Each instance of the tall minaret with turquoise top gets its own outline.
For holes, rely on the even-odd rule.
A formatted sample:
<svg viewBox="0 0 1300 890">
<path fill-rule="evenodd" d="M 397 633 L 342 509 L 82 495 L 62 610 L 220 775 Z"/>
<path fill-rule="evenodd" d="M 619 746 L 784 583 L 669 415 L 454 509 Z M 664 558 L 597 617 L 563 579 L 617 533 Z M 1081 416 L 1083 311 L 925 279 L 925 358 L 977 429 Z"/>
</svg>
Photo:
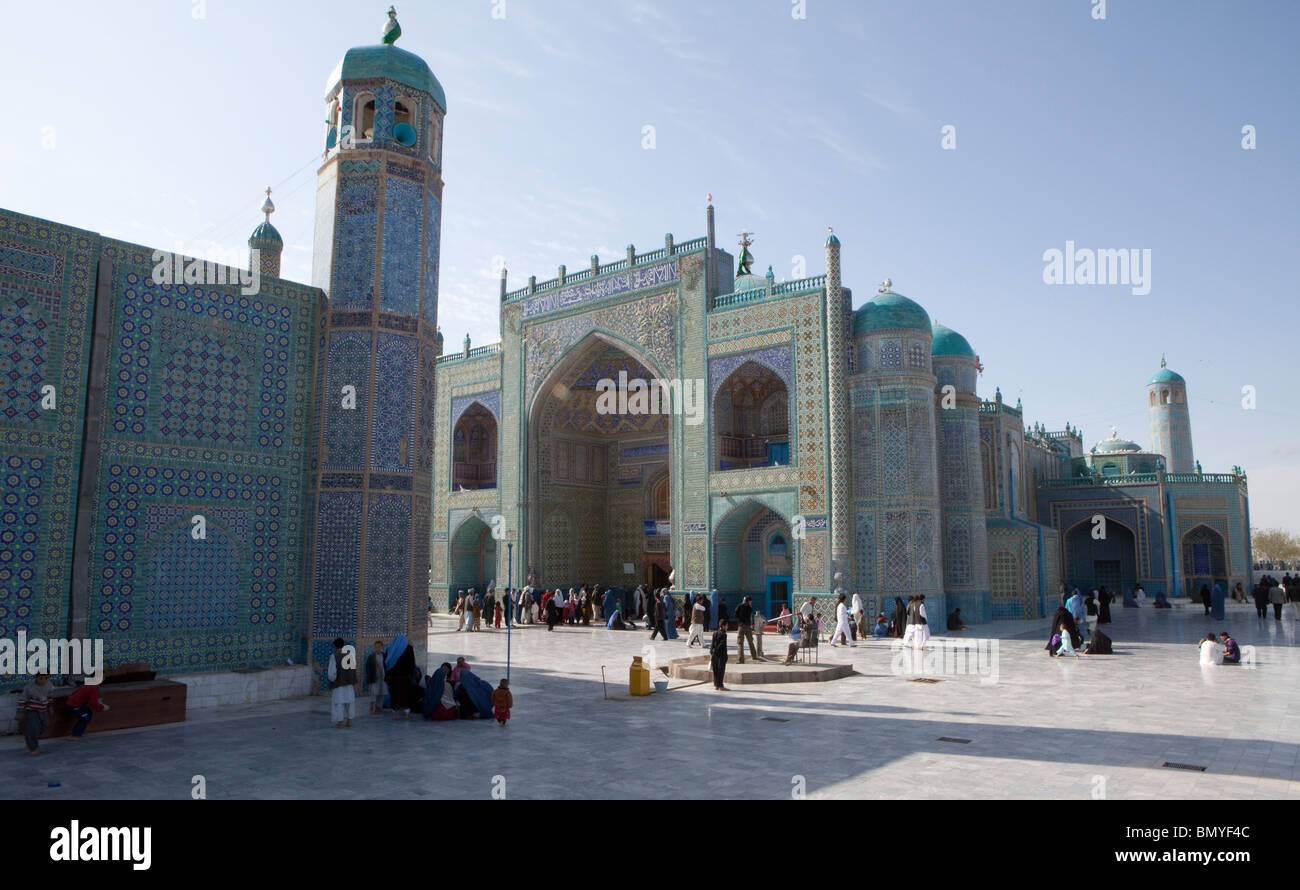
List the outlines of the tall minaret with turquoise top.
<svg viewBox="0 0 1300 890">
<path fill-rule="evenodd" d="M 1164 455 L 1166 472 L 1189 473 L 1194 471 L 1195 463 L 1193 452 L 1185 378 L 1168 368 L 1163 355 L 1160 368 L 1147 382 L 1152 451 Z"/>
<path fill-rule="evenodd" d="M 313 514 L 311 642 L 313 662 L 324 665 L 335 636 L 366 649 L 375 638 L 390 642 L 398 633 L 407 635 L 421 664 L 424 660 L 433 438 L 434 371 L 437 355 L 437 296 L 442 193 L 441 156 L 446 99 L 442 87 L 423 58 L 394 45 L 402 30 L 391 7 L 380 44 L 350 48 L 327 81 L 323 160 L 318 175 L 312 282 L 328 294 L 318 373 L 317 435 L 309 509 Z"/>
</svg>

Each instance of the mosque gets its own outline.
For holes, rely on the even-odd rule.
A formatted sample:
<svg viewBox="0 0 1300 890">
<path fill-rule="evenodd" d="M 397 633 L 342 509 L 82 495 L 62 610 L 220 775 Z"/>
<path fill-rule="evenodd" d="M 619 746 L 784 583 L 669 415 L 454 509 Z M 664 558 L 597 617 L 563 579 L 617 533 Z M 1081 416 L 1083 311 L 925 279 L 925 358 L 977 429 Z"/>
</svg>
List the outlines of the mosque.
<svg viewBox="0 0 1300 890">
<path fill-rule="evenodd" d="M 857 309 L 842 276 L 839 238 L 825 237 L 825 274 L 788 282 L 755 273 L 747 234 L 734 257 L 717 242 L 712 203 L 705 210 L 704 235 L 589 263 L 510 290 L 503 270 L 499 296 L 500 343 L 444 352 L 437 311 L 445 91 L 422 58 L 394 45 L 400 30 L 392 12 L 381 44 L 349 49 L 327 80 L 310 286 L 280 278 L 281 237 L 266 214 L 249 239 L 253 267 L 220 276 L 157 275 L 160 252 L 46 220 L 0 210 L 0 498 L 0 636 L 103 637 L 109 663 L 145 661 L 164 674 L 220 672 L 323 661 L 335 636 L 362 643 L 404 632 L 423 651 L 426 597 L 441 605 L 458 589 L 489 584 L 665 586 L 754 598 L 767 615 L 793 599 L 856 591 L 873 611 L 911 593 L 926 593 L 932 617 L 960 606 L 967 621 L 1042 616 L 1054 608 L 1059 583 L 1181 594 L 1206 582 L 1250 583 L 1248 490 L 1244 473 L 1205 474 L 1194 460 L 1185 380 L 1163 365 L 1147 383 L 1151 449 L 1112 435 L 1085 453 L 1080 430 L 1025 425 L 1021 406 L 976 394 L 982 363 L 969 342 L 886 282 Z M 677 386 L 658 412 L 607 409 L 609 380 L 629 391 L 641 380 Z M 256 271 L 253 293 L 237 274 Z"/>
</svg>

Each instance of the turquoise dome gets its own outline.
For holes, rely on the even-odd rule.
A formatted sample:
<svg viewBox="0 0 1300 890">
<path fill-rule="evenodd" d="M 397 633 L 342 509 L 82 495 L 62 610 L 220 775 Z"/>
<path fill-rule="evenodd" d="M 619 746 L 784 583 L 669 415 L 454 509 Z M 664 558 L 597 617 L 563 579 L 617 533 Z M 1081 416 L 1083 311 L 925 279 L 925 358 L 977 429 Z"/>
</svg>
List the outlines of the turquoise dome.
<svg viewBox="0 0 1300 890">
<path fill-rule="evenodd" d="M 284 242 L 279 232 L 268 220 L 256 227 L 249 239 L 250 246 L 267 245 L 282 248 Z"/>
<path fill-rule="evenodd" d="M 878 294 L 854 313 L 853 335 L 888 329 L 912 329 L 930 332 L 932 328 L 931 321 L 925 309 L 911 299 L 891 291 L 887 291 Z"/>
<path fill-rule="evenodd" d="M 445 113 L 447 105 L 443 89 L 426 62 L 418 56 L 395 46 L 381 45 L 357 47 L 348 50 L 328 79 L 326 92 L 327 96 L 341 80 L 358 80 L 389 79 L 430 94 Z"/>
<path fill-rule="evenodd" d="M 1141 452 L 1142 448 L 1137 443 L 1127 440 L 1116 438 L 1112 438 L 1103 440 L 1097 444 L 1093 450 L 1099 453 L 1126 452 Z"/>
<path fill-rule="evenodd" d="M 1181 375 L 1166 368 L 1162 368 L 1151 377 L 1147 383 L 1148 385 L 1162 383 L 1174 382 L 1181 383 L 1185 383 L 1185 379 Z"/>
<path fill-rule="evenodd" d="M 751 274 L 737 276 L 734 282 L 733 289 L 733 293 L 738 293 L 753 290 L 766 290 L 767 279 L 763 277 Z"/>
<path fill-rule="evenodd" d="M 932 356 L 954 356 L 972 359 L 976 358 L 975 352 L 964 336 L 939 323 L 935 322 L 932 327 L 933 334 L 932 345 Z"/>
</svg>

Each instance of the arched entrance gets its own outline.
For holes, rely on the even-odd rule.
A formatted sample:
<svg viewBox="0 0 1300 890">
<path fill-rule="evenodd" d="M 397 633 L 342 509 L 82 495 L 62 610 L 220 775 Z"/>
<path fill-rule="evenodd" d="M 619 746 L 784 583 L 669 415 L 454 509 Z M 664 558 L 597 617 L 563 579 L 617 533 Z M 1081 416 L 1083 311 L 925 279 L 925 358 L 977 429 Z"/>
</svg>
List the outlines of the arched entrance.
<svg viewBox="0 0 1300 890">
<path fill-rule="evenodd" d="M 758 362 L 747 361 L 730 374 L 721 384 L 714 398 L 715 450 L 714 469 L 722 470 L 790 464 L 789 428 L 789 398 L 786 384 L 778 374 Z"/>
<path fill-rule="evenodd" d="M 1211 588 L 1218 582 L 1226 594 L 1229 589 L 1224 538 L 1219 532 L 1202 524 L 1193 528 L 1182 537 L 1181 545 L 1184 594 L 1195 599 L 1203 585 Z"/>
<path fill-rule="evenodd" d="M 458 591 L 474 588 L 481 594 L 495 578 L 497 567 L 497 543 L 487 523 L 477 514 L 466 519 L 454 533 L 451 542 L 449 606 L 453 604 Z"/>
<path fill-rule="evenodd" d="M 662 377 L 650 360 L 629 344 L 601 332 L 593 332 L 573 347 L 540 384 L 529 409 L 527 487 L 528 568 L 535 584 L 545 587 L 577 587 L 585 583 L 629 589 L 642 582 L 666 586 L 666 574 L 671 571 L 672 497 L 670 442 L 672 400 L 656 384 Z"/>
<path fill-rule="evenodd" d="M 756 607 L 766 616 L 778 614 L 783 603 L 793 607 L 793 560 L 794 542 L 789 525 L 782 516 L 760 502 L 751 500 L 738 505 L 718 524 L 713 543 L 714 586 L 727 598 L 729 606 L 734 606 L 746 594 L 753 596 Z"/>
<path fill-rule="evenodd" d="M 1105 538 L 1094 538 L 1094 529 L 1099 527 L 1089 517 L 1079 521 L 1063 535 L 1064 558 L 1063 563 L 1063 578 L 1069 586 L 1078 586 L 1082 592 L 1106 586 L 1107 591 L 1121 597 L 1138 582 L 1138 565 L 1136 537 L 1130 528 L 1113 518 L 1105 516 Z"/>
<path fill-rule="evenodd" d="M 475 402 L 464 410 L 457 421 L 453 433 L 453 457 L 452 490 L 495 489 L 497 484 L 497 423 L 491 412 L 479 402 Z"/>
</svg>

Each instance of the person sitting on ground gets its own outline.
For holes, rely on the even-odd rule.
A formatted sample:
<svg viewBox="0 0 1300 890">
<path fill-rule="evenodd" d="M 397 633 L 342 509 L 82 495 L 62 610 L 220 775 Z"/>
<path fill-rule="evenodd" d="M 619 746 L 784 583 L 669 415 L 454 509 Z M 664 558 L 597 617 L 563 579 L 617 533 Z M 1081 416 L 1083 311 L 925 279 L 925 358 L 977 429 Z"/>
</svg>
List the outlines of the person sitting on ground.
<svg viewBox="0 0 1300 890">
<path fill-rule="evenodd" d="M 1223 651 L 1223 664 L 1240 664 L 1241 660 L 1241 653 L 1237 643 L 1225 630 L 1219 634 Z"/>
<path fill-rule="evenodd" d="M 453 670 L 451 664 L 444 662 L 433 674 L 428 677 L 422 703 L 422 713 L 426 719 L 441 721 L 458 719 L 460 714 L 455 693 L 455 685 L 450 678 Z"/>
<path fill-rule="evenodd" d="M 875 627 L 872 635 L 877 638 L 884 638 L 890 636 L 890 626 L 888 617 L 883 613 L 879 613 Z"/>
<path fill-rule="evenodd" d="M 947 629 L 950 631 L 961 631 L 967 629 L 963 622 L 960 613 L 960 608 L 956 608 L 948 617 L 947 622 Z"/>
<path fill-rule="evenodd" d="M 623 630 L 628 629 L 623 619 L 621 609 L 621 605 L 615 605 L 614 611 L 610 616 L 607 623 L 607 630 Z"/>
<path fill-rule="evenodd" d="M 1112 642 L 1108 636 L 1099 629 L 1094 629 L 1092 638 L 1085 646 L 1083 650 L 1083 654 L 1094 655 L 1113 655 Z"/>
<path fill-rule="evenodd" d="M 1223 661 L 1223 649 L 1217 641 L 1213 633 L 1207 633 L 1206 637 L 1199 644 L 1199 664 L 1204 665 L 1221 665 Z"/>
<path fill-rule="evenodd" d="M 458 657 L 454 668 L 450 669 L 449 678 L 454 685 L 460 683 L 460 676 L 463 671 L 470 669 L 470 665 L 464 656 Z"/>
<path fill-rule="evenodd" d="M 1076 625 L 1070 610 L 1064 606 L 1060 606 L 1052 618 L 1053 640 L 1062 624 L 1066 626 L 1073 648 L 1081 648 L 1083 643 L 1083 638 Z M 1059 642 L 1049 642 L 1047 649 L 1051 652 L 1055 652 Z"/>
<path fill-rule="evenodd" d="M 90 723 L 95 713 L 109 710 L 110 706 L 100 700 L 100 684 L 88 684 L 78 679 L 76 689 L 66 698 L 65 705 L 77 721 L 67 738 L 70 742 L 79 740 Z"/>
</svg>

